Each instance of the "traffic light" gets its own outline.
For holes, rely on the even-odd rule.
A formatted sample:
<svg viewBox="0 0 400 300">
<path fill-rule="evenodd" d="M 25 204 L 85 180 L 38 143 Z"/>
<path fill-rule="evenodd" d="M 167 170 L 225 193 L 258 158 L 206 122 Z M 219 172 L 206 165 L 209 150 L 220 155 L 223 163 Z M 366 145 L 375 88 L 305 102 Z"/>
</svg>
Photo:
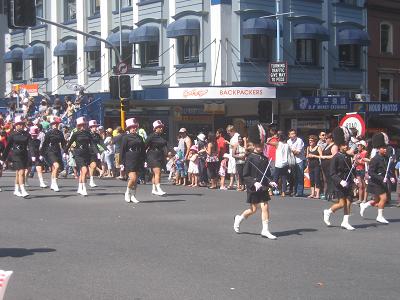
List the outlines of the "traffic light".
<svg viewBox="0 0 400 300">
<path fill-rule="evenodd" d="M 25 28 L 29 27 L 36 26 L 36 0 L 8 0 L 8 27 L 12 29 Z"/>
<path fill-rule="evenodd" d="M 113 99 L 119 99 L 119 76 L 110 76 L 109 80 L 109 84 L 111 97 Z"/>
<path fill-rule="evenodd" d="M 126 112 L 130 111 L 129 110 L 129 99 L 121 99 L 120 102 L 121 107 L 121 111 Z"/>
<path fill-rule="evenodd" d="M 129 75 L 120 75 L 119 78 L 119 94 L 120 98 L 130 98 L 131 96 L 131 79 Z"/>
<path fill-rule="evenodd" d="M 272 102 L 270 101 L 260 101 L 258 105 L 258 111 L 259 121 L 262 123 L 273 123 L 273 113 Z"/>
</svg>

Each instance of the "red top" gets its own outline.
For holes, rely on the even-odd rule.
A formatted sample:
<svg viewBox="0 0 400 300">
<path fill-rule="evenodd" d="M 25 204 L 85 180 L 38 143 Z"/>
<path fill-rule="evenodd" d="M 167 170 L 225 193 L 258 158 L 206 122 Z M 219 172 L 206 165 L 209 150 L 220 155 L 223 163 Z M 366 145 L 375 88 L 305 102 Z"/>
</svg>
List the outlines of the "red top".
<svg viewBox="0 0 400 300">
<path fill-rule="evenodd" d="M 360 153 L 356 155 L 356 162 L 357 160 L 356 170 L 359 171 L 365 170 L 365 163 L 362 159 L 366 158 L 368 152 L 365 150 Z"/>
<path fill-rule="evenodd" d="M 274 161 L 275 161 L 276 157 L 276 154 L 277 146 L 269 145 L 267 145 L 267 149 L 266 153 L 268 158 Z M 278 137 L 272 137 L 267 141 L 273 143 L 278 143 L 279 141 Z"/>
<path fill-rule="evenodd" d="M 216 141 L 217 143 L 218 153 L 218 157 L 220 162 L 223 156 L 227 151 L 225 150 L 227 149 L 226 140 L 221 136 L 219 137 L 218 137 Z"/>
</svg>

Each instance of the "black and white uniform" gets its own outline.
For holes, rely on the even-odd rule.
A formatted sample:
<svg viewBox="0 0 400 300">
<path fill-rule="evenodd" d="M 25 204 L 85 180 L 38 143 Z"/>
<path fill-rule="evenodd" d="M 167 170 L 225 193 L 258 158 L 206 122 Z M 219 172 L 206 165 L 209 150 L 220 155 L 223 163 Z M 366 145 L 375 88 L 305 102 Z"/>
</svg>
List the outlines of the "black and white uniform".
<svg viewBox="0 0 400 300">
<path fill-rule="evenodd" d="M 161 135 L 154 132 L 153 133 L 149 135 L 146 141 L 147 157 L 147 161 L 148 167 L 153 168 L 163 168 L 165 165 L 165 158 L 166 152 L 167 142 Z"/>
<path fill-rule="evenodd" d="M 99 146 L 100 146 L 104 149 L 106 149 L 106 147 L 104 144 L 103 140 L 100 135 L 96 132 L 90 132 L 94 144 L 97 150 L 97 152 L 93 151 L 91 151 L 91 158 L 90 163 L 96 162 L 94 163 L 99 164 L 100 162 L 97 155 L 99 152 Z"/>
<path fill-rule="evenodd" d="M 145 144 L 141 136 L 135 133 L 136 134 L 128 134 L 124 135 L 122 139 L 120 151 L 121 157 L 121 162 L 124 166 L 127 173 L 132 172 L 138 172 L 143 170 L 144 166 L 145 156 L 146 158 L 145 151 Z"/>
<path fill-rule="evenodd" d="M 32 162 L 33 165 L 37 167 L 37 166 L 44 167 L 45 164 L 43 160 L 44 159 L 40 160 L 41 154 L 40 148 L 41 144 L 41 142 L 40 140 L 36 138 L 37 139 L 32 139 L 32 147 L 30 150 L 30 154 L 31 158 L 34 157 L 35 157 L 35 161 L 34 163 Z"/>
<path fill-rule="evenodd" d="M 345 181 L 352 167 L 351 157 L 345 154 L 338 152 L 333 157 L 331 160 L 329 175 L 332 181 L 333 185 L 333 190 L 337 198 L 340 199 L 346 198 L 347 199 L 352 200 L 353 196 L 353 192 L 352 187 L 353 178 L 356 178 L 356 173 L 354 168 L 352 172 L 347 181 L 348 185 L 345 189 L 340 183 L 341 181 Z"/>
<path fill-rule="evenodd" d="M 97 148 L 93 142 L 91 133 L 87 130 L 79 130 L 74 132 L 71 137 L 65 149 L 65 153 L 67 153 L 72 144 L 75 143 L 74 152 L 74 157 L 78 170 L 85 166 L 89 165 L 91 161 L 91 153 L 98 153 Z"/>
<path fill-rule="evenodd" d="M 13 131 L 8 138 L 7 145 L 3 153 L 2 161 L 6 161 L 10 151 L 12 151 L 12 157 L 13 169 L 16 170 L 26 169 L 31 161 L 31 157 L 29 157 L 30 149 L 33 148 L 32 139 L 29 133 L 24 130 L 17 131 Z"/>
<path fill-rule="evenodd" d="M 387 166 L 389 159 L 380 155 L 378 152 L 371 160 L 369 164 L 369 168 L 368 173 L 370 177 L 367 187 L 367 192 L 374 195 L 380 195 L 388 192 L 388 185 L 385 183 L 383 181 L 385 177 Z M 390 168 L 387 177 L 388 182 L 390 178 L 395 177 L 392 172 Z"/>
<path fill-rule="evenodd" d="M 62 171 L 64 167 L 62 156 L 62 149 L 65 147 L 66 143 L 63 133 L 57 129 L 52 129 L 46 133 L 44 139 L 41 150 L 41 155 L 46 158 L 47 162 L 51 165 L 56 162 L 58 163 L 60 167 L 59 169 Z"/>
<path fill-rule="evenodd" d="M 247 203 L 255 204 L 268 202 L 271 198 L 268 192 L 269 185 L 269 181 L 267 177 L 270 177 L 270 168 L 264 178 L 262 182 L 261 181 L 263 175 L 268 165 L 268 158 L 261 153 L 251 153 L 247 158 L 244 166 L 243 173 L 244 183 L 246 184 L 247 194 Z M 261 182 L 262 186 L 258 191 L 256 191 L 254 185 L 257 182 Z"/>
</svg>

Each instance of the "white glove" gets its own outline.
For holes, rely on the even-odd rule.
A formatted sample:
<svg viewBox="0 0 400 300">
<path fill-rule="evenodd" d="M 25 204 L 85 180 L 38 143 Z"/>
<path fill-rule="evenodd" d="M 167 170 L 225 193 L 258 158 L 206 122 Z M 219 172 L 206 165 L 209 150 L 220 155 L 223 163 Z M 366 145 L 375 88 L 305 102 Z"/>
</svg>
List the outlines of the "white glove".
<svg viewBox="0 0 400 300">
<path fill-rule="evenodd" d="M 387 183 L 387 179 L 386 177 L 383 179 L 383 183 Z"/>
<path fill-rule="evenodd" d="M 340 183 L 340 185 L 344 188 L 346 188 L 348 185 L 347 181 L 342 180 Z"/>
<path fill-rule="evenodd" d="M 276 183 L 272 181 L 268 184 L 272 187 L 275 188 L 279 187 L 278 186 L 277 183 Z"/>
<path fill-rule="evenodd" d="M 395 178 L 391 177 L 393 178 L 390 178 L 391 183 L 394 184 L 395 182 Z"/>
<path fill-rule="evenodd" d="M 99 153 L 97 153 L 97 159 L 100 160 L 101 158 L 101 154 Z"/>
<path fill-rule="evenodd" d="M 39 160 L 42 161 L 44 160 L 43 156 L 39 156 Z"/>
<path fill-rule="evenodd" d="M 4 161 L 0 160 L 0 165 L 3 165 L 4 163 Z"/>
<path fill-rule="evenodd" d="M 31 157 L 32 162 L 35 162 L 36 161 L 36 157 Z"/>
<path fill-rule="evenodd" d="M 254 185 L 256 191 L 258 191 L 262 186 L 263 185 L 259 182 L 255 182 Z"/>
<path fill-rule="evenodd" d="M 356 185 L 357 183 L 357 186 L 360 182 L 357 178 L 353 178 L 355 179 L 353 180 Z"/>
<path fill-rule="evenodd" d="M 124 171 L 125 168 L 124 165 L 120 165 L 120 170 L 123 171 Z"/>
<path fill-rule="evenodd" d="M 65 152 L 63 155 L 63 159 L 67 160 L 68 158 L 68 156 Z"/>
</svg>

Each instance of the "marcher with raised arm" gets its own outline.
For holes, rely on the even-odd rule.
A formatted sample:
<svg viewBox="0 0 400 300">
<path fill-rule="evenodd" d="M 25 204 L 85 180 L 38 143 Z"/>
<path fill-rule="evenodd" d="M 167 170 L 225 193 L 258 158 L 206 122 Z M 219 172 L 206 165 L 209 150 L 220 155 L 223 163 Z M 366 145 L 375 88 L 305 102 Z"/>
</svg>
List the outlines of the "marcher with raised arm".
<svg viewBox="0 0 400 300">
<path fill-rule="evenodd" d="M 91 156 L 89 168 L 89 175 L 90 179 L 89 182 L 89 186 L 93 188 L 97 186 L 94 181 L 94 174 L 96 170 L 101 164 L 100 159 L 101 157 L 100 152 L 104 151 L 107 148 L 104 144 L 102 136 L 98 133 L 98 126 L 99 126 L 96 120 L 90 120 L 89 123 L 89 127 L 90 133 L 92 137 L 93 142 L 97 150 L 96 152 L 91 151 Z"/>
<path fill-rule="evenodd" d="M 38 139 L 39 132 L 39 128 L 36 126 L 31 126 L 29 132 L 30 133 L 32 140 L 32 145 L 33 145 L 31 150 L 32 164 L 36 170 L 38 175 L 39 183 L 41 188 L 46 188 L 47 186 L 44 181 L 43 177 L 44 169 L 44 163 L 45 165 L 44 158 L 40 152 L 41 142 L 39 138 Z"/>
</svg>

